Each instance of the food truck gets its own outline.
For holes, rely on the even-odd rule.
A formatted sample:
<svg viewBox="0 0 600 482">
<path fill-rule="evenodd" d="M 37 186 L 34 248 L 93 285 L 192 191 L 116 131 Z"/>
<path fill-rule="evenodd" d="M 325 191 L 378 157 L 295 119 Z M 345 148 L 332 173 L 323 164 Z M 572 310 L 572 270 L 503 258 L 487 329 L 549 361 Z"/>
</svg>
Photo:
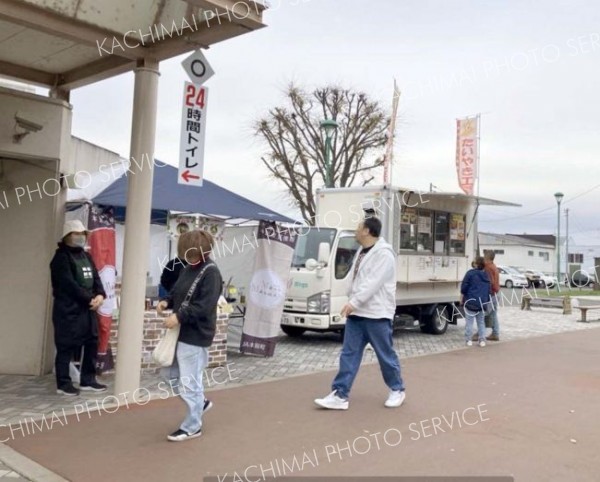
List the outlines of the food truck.
<svg viewBox="0 0 600 482">
<path fill-rule="evenodd" d="M 299 228 L 299 234 L 294 253 L 281 323 L 282 330 L 289 336 L 299 336 L 306 331 L 337 331 L 343 333 L 345 319 L 339 314 L 347 299 L 347 292 L 352 276 L 351 268 L 359 246 L 354 237 L 355 228 L 366 215 L 374 214 L 380 218 L 383 226 L 381 236 L 391 244 L 396 255 L 396 269 L 397 273 L 395 327 L 418 326 L 425 332 L 438 335 L 445 333 L 449 323 L 456 324 L 459 316 L 460 282 L 477 253 L 477 213 L 480 205 L 518 205 L 459 193 L 427 192 L 386 186 L 370 187 L 355 188 L 326 188 L 317 190 L 316 212 L 314 226 Z"/>
</svg>

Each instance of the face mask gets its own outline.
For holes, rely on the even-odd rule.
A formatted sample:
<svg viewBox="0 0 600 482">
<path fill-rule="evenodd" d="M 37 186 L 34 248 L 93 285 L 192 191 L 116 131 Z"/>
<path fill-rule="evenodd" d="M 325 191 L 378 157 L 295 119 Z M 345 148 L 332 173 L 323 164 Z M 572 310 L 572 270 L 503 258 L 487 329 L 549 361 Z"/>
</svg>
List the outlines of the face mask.
<svg viewBox="0 0 600 482">
<path fill-rule="evenodd" d="M 83 248 L 86 244 L 86 236 L 84 235 L 72 235 L 71 240 L 72 244 L 77 247 Z"/>
</svg>

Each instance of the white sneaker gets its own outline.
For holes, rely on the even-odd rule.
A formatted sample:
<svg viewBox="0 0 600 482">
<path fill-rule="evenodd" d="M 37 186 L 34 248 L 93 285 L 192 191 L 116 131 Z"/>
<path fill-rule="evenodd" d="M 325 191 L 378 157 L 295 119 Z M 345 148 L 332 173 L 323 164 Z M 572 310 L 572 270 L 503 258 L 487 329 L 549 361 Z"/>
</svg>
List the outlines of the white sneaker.
<svg viewBox="0 0 600 482">
<path fill-rule="evenodd" d="M 384 402 L 385 407 L 392 408 L 398 407 L 402 405 L 405 400 L 406 396 L 404 391 L 395 391 L 391 390 L 389 394 L 388 398 L 385 403 Z"/>
<path fill-rule="evenodd" d="M 482 348 L 486 346 L 486 342 L 482 340 L 480 341 L 479 342 L 479 347 L 483 347 Z"/>
<path fill-rule="evenodd" d="M 340 398 L 337 395 L 335 390 L 325 397 L 320 399 L 315 399 L 314 402 L 319 406 L 323 408 L 335 410 L 347 410 L 349 406 L 348 400 Z"/>
<path fill-rule="evenodd" d="M 469 347 L 473 345 L 472 341 L 470 340 L 469 339 L 466 343 L 467 344 L 465 345 Z"/>
</svg>

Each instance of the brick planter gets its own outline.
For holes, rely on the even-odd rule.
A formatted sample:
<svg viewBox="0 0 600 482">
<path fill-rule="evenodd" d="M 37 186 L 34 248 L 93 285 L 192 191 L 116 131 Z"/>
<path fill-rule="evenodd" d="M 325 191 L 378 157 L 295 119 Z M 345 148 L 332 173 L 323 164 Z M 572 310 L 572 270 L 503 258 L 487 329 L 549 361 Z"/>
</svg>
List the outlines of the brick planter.
<svg viewBox="0 0 600 482">
<path fill-rule="evenodd" d="M 152 352 L 163 336 L 166 330 L 162 325 L 163 317 L 159 317 L 154 310 L 144 312 L 143 340 L 142 349 L 141 369 L 142 373 L 156 373 L 160 368 L 153 363 L 151 356 Z M 213 343 L 209 349 L 209 368 L 227 365 L 227 334 L 229 315 L 223 313 L 217 315 L 217 324 L 215 337 Z M 110 345 L 116 365 L 118 328 L 118 320 L 114 319 L 111 329 Z M 110 373 L 113 371 L 106 371 L 103 373 Z"/>
</svg>

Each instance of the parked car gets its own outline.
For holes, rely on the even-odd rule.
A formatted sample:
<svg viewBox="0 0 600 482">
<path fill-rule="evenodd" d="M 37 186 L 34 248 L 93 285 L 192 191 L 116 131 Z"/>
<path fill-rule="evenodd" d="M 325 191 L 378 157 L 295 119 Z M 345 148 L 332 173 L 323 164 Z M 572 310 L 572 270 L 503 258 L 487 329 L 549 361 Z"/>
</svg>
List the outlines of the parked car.
<svg viewBox="0 0 600 482">
<path fill-rule="evenodd" d="M 558 283 L 558 278 L 552 274 L 548 273 L 541 273 L 544 284 L 547 288 L 554 288 Z"/>
<path fill-rule="evenodd" d="M 520 287 L 524 287 L 528 285 L 526 277 L 509 267 L 505 266 L 497 266 L 499 273 L 500 285 L 507 288 Z"/>
<path fill-rule="evenodd" d="M 593 282 L 591 277 L 585 272 L 582 270 L 580 271 L 575 271 L 572 276 L 568 275 L 565 276 L 564 281 L 565 286 L 578 287 L 585 287 L 589 285 Z"/>
<path fill-rule="evenodd" d="M 527 287 L 542 287 L 542 282 L 540 274 L 536 271 L 532 269 L 526 269 L 522 267 L 512 266 L 510 267 L 525 276 L 528 282 Z"/>
</svg>

